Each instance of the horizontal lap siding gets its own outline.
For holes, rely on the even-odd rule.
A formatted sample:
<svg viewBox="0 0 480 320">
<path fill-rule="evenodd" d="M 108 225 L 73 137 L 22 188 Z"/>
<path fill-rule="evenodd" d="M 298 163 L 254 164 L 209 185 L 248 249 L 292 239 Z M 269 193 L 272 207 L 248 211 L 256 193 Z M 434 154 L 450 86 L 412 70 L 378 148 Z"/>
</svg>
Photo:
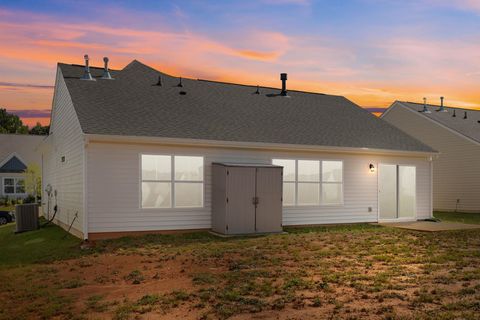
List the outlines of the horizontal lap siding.
<svg viewBox="0 0 480 320">
<path fill-rule="evenodd" d="M 58 211 L 55 218 L 64 224 L 68 226 L 74 221 L 72 228 L 82 232 L 84 212 L 83 207 L 83 174 L 84 156 L 83 149 L 84 143 L 82 131 L 72 103 L 71 99 L 60 71 L 58 70 L 52 118 L 51 134 L 48 141 L 49 145 L 44 153 L 44 174 L 43 189 L 49 184 L 52 186 L 53 190 L 57 190 L 57 197 L 56 202 L 58 206 Z M 50 217 L 52 216 L 56 198 L 52 196 L 50 204 Z M 44 190 L 43 201 L 45 204 L 48 198 Z M 60 161 L 62 156 L 65 156 L 65 162 Z M 78 211 L 78 218 L 74 220 L 75 215 Z M 47 206 L 43 205 L 45 214 Z"/>
<path fill-rule="evenodd" d="M 320 153 L 279 152 L 256 150 L 244 150 L 220 148 L 204 148 L 163 146 L 147 144 L 112 144 L 91 142 L 87 148 L 88 174 L 87 180 L 88 192 L 89 232 L 139 231 L 152 230 L 197 229 L 211 227 L 211 162 L 270 163 L 272 158 L 327 159 L 344 160 L 344 206 L 303 207 L 284 207 L 283 224 L 286 225 L 368 222 L 377 221 L 377 174 L 369 171 L 368 165 L 373 162 L 378 168 L 378 162 L 399 163 L 417 166 L 417 211 L 420 216 L 430 217 L 430 164 L 426 159 L 386 157 L 363 155 L 347 155 Z M 200 209 L 172 209 L 168 210 L 140 209 L 140 153 L 150 154 L 199 155 L 205 157 L 205 207 Z M 368 212 L 368 207 L 372 207 L 372 212 Z"/>
<path fill-rule="evenodd" d="M 409 110 L 404 107 L 398 106 L 392 109 L 385 115 L 384 119 L 409 134 L 416 137 L 440 152 L 439 158 L 433 161 L 433 206 L 435 210 L 464 211 L 480 212 L 480 145 L 473 142 Z M 458 206 L 455 202 L 460 199 Z"/>
</svg>

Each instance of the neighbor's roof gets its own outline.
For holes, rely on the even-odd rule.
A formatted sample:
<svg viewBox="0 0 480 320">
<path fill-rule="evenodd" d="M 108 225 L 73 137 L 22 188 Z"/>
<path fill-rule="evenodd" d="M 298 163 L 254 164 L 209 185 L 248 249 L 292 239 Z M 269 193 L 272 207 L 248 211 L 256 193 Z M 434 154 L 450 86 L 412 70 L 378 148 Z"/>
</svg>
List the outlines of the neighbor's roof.
<svg viewBox="0 0 480 320">
<path fill-rule="evenodd" d="M 436 112 L 441 106 L 427 104 L 427 107 L 431 113 L 427 113 L 417 112 L 421 115 L 437 122 L 469 138 L 480 142 L 480 110 L 464 109 L 461 108 L 445 107 L 448 112 Z M 423 110 L 424 105 L 421 103 L 406 102 L 396 101 L 400 104 L 415 111 L 419 111 Z M 467 118 L 463 119 L 466 111 Z M 453 116 L 455 110 L 455 117 Z"/>
<path fill-rule="evenodd" d="M 27 168 L 27 166 L 19 159 L 15 156 L 12 156 L 9 160 L 4 163 L 0 168 L 0 173 L 20 173 L 24 172 Z"/>
<path fill-rule="evenodd" d="M 161 137 L 243 142 L 254 142 L 339 147 L 383 149 L 390 150 L 433 152 L 431 148 L 361 108 L 344 97 L 338 96 L 288 90 L 288 97 L 279 96 L 280 89 L 259 87 L 260 94 L 255 94 L 256 86 L 250 86 L 202 80 L 182 79 L 183 88 L 178 86 L 179 78 L 162 73 L 135 60 L 120 71 L 110 71 L 115 80 L 86 81 L 78 79 L 83 75 L 84 66 L 59 64 L 84 133 L 109 135 Z M 91 68 L 92 75 L 98 79 L 104 71 L 100 68 Z M 162 86 L 156 86 L 159 76 L 162 76 Z M 187 94 L 181 95 L 181 90 Z"/>
</svg>

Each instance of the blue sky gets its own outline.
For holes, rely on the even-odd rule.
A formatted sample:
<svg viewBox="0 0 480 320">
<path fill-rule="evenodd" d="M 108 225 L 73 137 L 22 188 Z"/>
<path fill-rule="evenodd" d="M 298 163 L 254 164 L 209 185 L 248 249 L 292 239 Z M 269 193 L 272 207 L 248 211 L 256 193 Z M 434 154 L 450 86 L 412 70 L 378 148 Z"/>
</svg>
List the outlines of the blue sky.
<svg viewBox="0 0 480 320">
<path fill-rule="evenodd" d="M 81 63 L 83 54 L 89 53 L 94 64 L 100 64 L 103 56 L 108 54 L 114 67 L 120 68 L 135 58 L 163 71 L 188 77 L 213 79 L 265 85 L 278 85 L 278 72 L 289 72 L 289 85 L 297 89 L 344 95 L 362 106 L 386 107 L 395 100 L 421 101 L 425 95 L 433 104 L 442 94 L 451 105 L 474 108 L 480 107 L 480 0 L 419 0 L 415 1 L 369 0 L 335 1 L 291 0 L 230 1 L 21 1 L 0 1 L 0 105 L 12 110 L 49 109 L 56 62 Z"/>
</svg>

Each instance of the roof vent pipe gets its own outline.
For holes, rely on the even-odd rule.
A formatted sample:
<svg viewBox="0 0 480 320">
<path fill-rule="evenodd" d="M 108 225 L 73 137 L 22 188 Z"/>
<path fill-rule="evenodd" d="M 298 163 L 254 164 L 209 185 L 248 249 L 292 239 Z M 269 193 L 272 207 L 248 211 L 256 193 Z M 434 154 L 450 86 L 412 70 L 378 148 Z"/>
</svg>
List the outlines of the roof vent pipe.
<svg viewBox="0 0 480 320">
<path fill-rule="evenodd" d="M 259 86 L 258 84 L 255 92 L 255 94 L 260 94 L 259 87 Z"/>
<path fill-rule="evenodd" d="M 444 108 L 444 97 L 440 97 L 441 103 L 441 104 L 440 108 L 436 111 L 441 112 L 448 112 L 448 110 Z"/>
<path fill-rule="evenodd" d="M 84 80 L 95 81 L 95 80 L 92 76 L 90 72 L 89 63 L 89 58 L 88 54 L 85 54 L 84 56 L 85 64 L 85 68 L 84 75 L 79 79 Z"/>
<path fill-rule="evenodd" d="M 158 78 L 158 82 L 155 84 L 158 86 L 162 86 L 162 79 L 160 75 Z"/>
<path fill-rule="evenodd" d="M 182 80 L 181 76 L 179 79 L 179 83 L 178 83 L 177 87 L 183 87 Z"/>
<path fill-rule="evenodd" d="M 287 78 L 287 73 L 281 73 L 280 76 L 280 78 L 282 82 L 282 90 L 280 95 L 283 96 L 287 96 L 286 84 Z"/>
<path fill-rule="evenodd" d="M 432 112 L 428 110 L 426 100 L 427 102 L 427 98 L 425 96 L 423 99 L 424 103 L 423 110 L 419 112 L 426 113 L 430 113 Z"/>
<path fill-rule="evenodd" d="M 109 61 L 108 57 L 104 57 L 103 59 L 104 63 L 104 71 L 102 76 L 101 79 L 109 80 L 113 80 L 113 79 L 110 74 L 108 67 L 108 63 Z"/>
<path fill-rule="evenodd" d="M 454 108 L 452 117 L 456 117 L 456 111 Z"/>
<path fill-rule="evenodd" d="M 467 119 L 467 113 L 465 110 L 463 119 Z"/>
</svg>

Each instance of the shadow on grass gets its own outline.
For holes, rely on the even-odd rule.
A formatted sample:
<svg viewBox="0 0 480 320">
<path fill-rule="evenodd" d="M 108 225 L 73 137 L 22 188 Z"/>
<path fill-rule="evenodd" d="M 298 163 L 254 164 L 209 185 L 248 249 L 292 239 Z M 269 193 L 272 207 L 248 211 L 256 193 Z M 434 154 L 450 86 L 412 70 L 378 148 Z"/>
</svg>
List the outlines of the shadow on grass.
<svg viewBox="0 0 480 320">
<path fill-rule="evenodd" d="M 23 233 L 15 234 L 15 224 L 11 223 L 0 227 L 0 267 L 5 266 L 16 266 L 27 265 L 35 263 L 43 263 L 76 257 L 84 254 L 80 248 L 81 240 L 71 235 L 56 225 L 48 225 L 37 230 Z"/>
</svg>

